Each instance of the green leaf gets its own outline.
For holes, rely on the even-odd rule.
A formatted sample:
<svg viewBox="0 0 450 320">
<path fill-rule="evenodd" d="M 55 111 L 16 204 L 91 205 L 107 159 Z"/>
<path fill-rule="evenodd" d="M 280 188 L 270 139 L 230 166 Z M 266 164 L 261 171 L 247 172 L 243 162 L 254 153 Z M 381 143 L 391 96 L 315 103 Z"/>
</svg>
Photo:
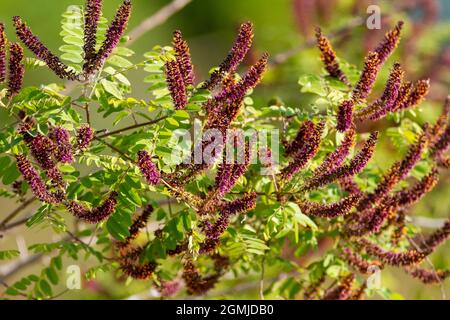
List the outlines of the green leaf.
<svg viewBox="0 0 450 320">
<path fill-rule="evenodd" d="M 4 251 L 0 251 L 0 260 L 9 260 L 19 256 L 20 254 L 20 252 L 16 250 L 8 250 Z"/>
<path fill-rule="evenodd" d="M 110 94 L 119 99 L 123 99 L 123 96 L 116 83 L 113 82 L 106 79 L 102 79 L 100 82 L 106 92 L 110 93 Z"/>
<path fill-rule="evenodd" d="M 26 226 L 30 228 L 31 227 L 34 225 L 38 224 L 43 221 L 46 215 L 47 215 L 47 211 L 49 208 L 49 206 L 47 205 L 42 205 L 37 211 L 26 223 Z"/>
</svg>

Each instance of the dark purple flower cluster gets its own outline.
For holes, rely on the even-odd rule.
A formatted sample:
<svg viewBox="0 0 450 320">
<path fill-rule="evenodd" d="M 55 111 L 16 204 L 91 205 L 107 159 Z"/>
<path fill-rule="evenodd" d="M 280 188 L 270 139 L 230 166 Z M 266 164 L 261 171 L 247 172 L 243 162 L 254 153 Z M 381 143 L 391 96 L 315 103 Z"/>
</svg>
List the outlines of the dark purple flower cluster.
<svg viewBox="0 0 450 320">
<path fill-rule="evenodd" d="M 450 270 L 429 270 L 418 267 L 414 267 L 412 268 L 407 268 L 406 271 L 413 277 L 420 280 L 421 281 L 426 284 L 440 284 L 444 281 L 450 276 Z"/>
<path fill-rule="evenodd" d="M 135 279 L 142 280 L 149 280 L 153 275 L 157 267 L 157 263 L 152 261 L 144 263 L 140 263 L 140 257 L 144 249 L 141 247 L 127 247 L 120 250 L 119 255 L 119 260 L 120 268 L 124 274 Z"/>
<path fill-rule="evenodd" d="M 186 41 L 182 37 L 181 31 L 174 31 L 173 40 L 173 45 L 176 55 L 176 59 L 179 66 L 180 71 L 183 76 L 185 86 L 193 85 L 194 81 L 194 70 L 193 65 L 191 60 L 190 49 Z"/>
<path fill-rule="evenodd" d="M 83 68 L 84 71 L 92 70 L 94 66 L 94 62 L 96 55 L 97 34 L 98 22 L 100 18 L 102 9 L 102 0 L 87 0 L 86 3 L 85 13 L 84 30 L 84 58 L 85 62 Z"/>
<path fill-rule="evenodd" d="M 17 43 L 11 43 L 10 46 L 9 69 L 8 92 L 8 96 L 12 97 L 18 94 L 22 87 L 25 70 L 24 63 L 23 65 L 24 55 L 23 48 Z"/>
<path fill-rule="evenodd" d="M 328 218 L 335 218 L 341 216 L 347 215 L 357 204 L 361 196 L 358 194 L 352 194 L 345 198 L 344 198 L 338 202 L 330 204 L 324 204 L 303 200 L 298 203 L 303 213 L 308 215 L 321 217 Z"/>
<path fill-rule="evenodd" d="M 161 174 L 156 166 L 152 161 L 152 159 L 148 152 L 144 150 L 140 150 L 138 153 L 138 165 L 142 174 L 143 174 L 149 184 L 154 185 L 160 184 L 159 183 L 161 178 Z"/>
<path fill-rule="evenodd" d="M 187 290 L 188 294 L 193 295 L 201 295 L 212 289 L 216 284 L 227 268 L 229 264 L 229 260 L 223 256 L 213 255 L 212 258 L 214 261 L 214 273 L 208 276 L 202 276 L 192 261 L 190 260 L 185 261 L 183 267 L 183 272 L 182 277 L 185 283 Z"/>
<path fill-rule="evenodd" d="M 389 57 L 392 53 L 397 47 L 400 41 L 400 36 L 403 25 L 403 21 L 399 21 L 393 30 L 390 30 L 385 36 L 383 40 L 377 47 L 377 48 L 373 51 L 377 53 L 378 57 L 380 63 L 384 63 Z"/>
<path fill-rule="evenodd" d="M 373 120 L 377 120 L 381 119 L 394 110 L 395 103 L 399 96 L 404 76 L 404 72 L 401 67 L 400 63 L 395 63 L 391 71 L 385 88 L 381 98 L 380 98 L 365 108 L 359 111 L 356 115 L 357 119 L 360 121 L 368 119 Z"/>
<path fill-rule="evenodd" d="M 322 122 L 313 125 L 313 131 L 305 134 L 305 141 L 298 150 L 293 150 L 293 159 L 286 167 L 282 169 L 282 180 L 289 181 L 293 176 L 295 174 L 305 167 L 308 163 L 317 153 L 319 149 L 325 124 Z M 295 144 L 297 144 L 298 140 Z"/>
<path fill-rule="evenodd" d="M 356 102 L 364 101 L 368 97 L 371 92 L 379 71 L 380 69 L 380 60 L 378 54 L 375 52 L 370 52 L 366 58 L 363 70 L 361 75 L 353 91 L 352 99 Z"/>
<path fill-rule="evenodd" d="M 354 274 L 350 274 L 341 279 L 341 280 L 337 286 L 333 287 L 327 291 L 322 299 L 323 300 L 348 300 L 351 296 L 352 292 L 352 288 L 355 278 Z"/>
<path fill-rule="evenodd" d="M 326 70 L 331 77 L 338 79 L 344 83 L 350 86 L 350 82 L 344 73 L 341 69 L 335 52 L 330 42 L 322 33 L 321 29 L 317 27 L 316 32 L 316 36 L 318 47 L 321 52 L 321 58 L 325 66 Z"/>
<path fill-rule="evenodd" d="M 84 125 L 77 130 L 76 138 L 77 146 L 78 150 L 82 151 L 82 152 L 88 149 L 91 143 L 95 136 L 93 129 L 87 125 Z"/>
<path fill-rule="evenodd" d="M 350 266 L 351 266 L 359 272 L 363 274 L 370 274 L 374 271 L 373 270 L 372 268 L 376 267 L 380 269 L 384 267 L 383 266 L 379 261 L 372 261 L 370 262 L 364 259 L 360 255 L 349 248 L 344 248 L 343 251 L 342 256 Z"/>
<path fill-rule="evenodd" d="M 222 80 L 227 74 L 234 74 L 237 69 L 239 65 L 243 60 L 247 54 L 251 47 L 253 38 L 253 25 L 249 22 L 241 24 L 240 28 L 239 33 L 229 53 L 226 58 L 221 64 L 217 70 L 213 72 L 209 81 L 205 82 L 203 88 L 210 90 L 214 89 Z"/>
<path fill-rule="evenodd" d="M 17 166 L 20 172 L 30 187 L 35 196 L 40 200 L 47 203 L 53 204 L 61 202 L 61 199 L 58 194 L 54 194 L 49 192 L 44 182 L 37 171 L 26 157 L 27 156 L 19 154 L 16 157 Z"/>
<path fill-rule="evenodd" d="M 356 131 L 354 127 L 350 128 L 352 129 L 346 131 L 345 134 L 344 139 L 334 152 L 328 154 L 324 160 L 317 169 L 315 169 L 312 175 L 314 176 L 335 170 L 336 169 L 341 166 L 349 154 L 351 150 L 354 146 L 356 142 Z"/>
<path fill-rule="evenodd" d="M 339 107 L 337 117 L 337 130 L 340 132 L 344 132 L 350 129 L 353 125 L 353 110 L 354 102 L 351 100 L 345 100 Z"/>
<path fill-rule="evenodd" d="M 0 23 L 0 83 L 5 81 L 6 77 L 6 45 L 7 41 L 5 31 L 5 27 L 3 23 Z"/>
<path fill-rule="evenodd" d="M 292 157 L 301 150 L 302 147 L 306 144 L 309 139 L 311 139 L 314 133 L 315 125 L 312 121 L 306 120 L 308 121 L 303 122 L 299 129 L 295 138 L 288 144 L 286 143 L 284 155 L 287 156 Z"/>
<path fill-rule="evenodd" d="M 176 60 L 171 60 L 166 63 L 165 68 L 166 78 L 167 84 L 176 110 L 184 109 L 186 106 L 188 101 L 184 77 L 179 64 Z"/>
<path fill-rule="evenodd" d="M 111 23 L 108 29 L 107 28 L 105 39 L 99 50 L 95 55 L 90 61 L 86 61 L 85 70 L 84 70 L 87 75 L 91 74 L 98 70 L 104 63 L 105 61 L 111 54 L 118 44 L 127 26 L 131 13 L 132 6 L 130 0 L 125 0 L 122 4 L 117 11 L 114 19 Z M 97 14 L 97 10 L 92 10 L 91 14 L 93 15 Z M 90 21 L 95 19 L 95 17 L 85 18 Z"/>
<path fill-rule="evenodd" d="M 112 191 L 103 203 L 99 206 L 92 209 L 88 209 L 83 205 L 77 202 L 73 201 L 66 204 L 68 210 L 76 217 L 86 222 L 95 224 L 103 221 L 113 214 L 116 208 L 117 204 L 117 199 L 118 195 L 116 191 Z"/>
<path fill-rule="evenodd" d="M 339 167 L 329 172 L 324 173 L 320 175 L 311 177 L 302 187 L 304 191 L 316 189 L 333 182 L 337 180 L 340 180 L 352 177 L 362 171 L 366 166 L 369 161 L 372 157 L 375 150 L 376 143 L 378 139 L 378 132 L 373 132 L 365 143 L 361 151 L 347 164 Z"/>
<path fill-rule="evenodd" d="M 409 266 L 417 264 L 421 262 L 425 258 L 425 254 L 414 249 L 407 251 L 398 253 L 394 252 L 388 251 L 373 243 L 366 239 L 364 238 L 356 240 L 357 244 L 363 247 L 366 251 L 368 255 L 372 256 L 381 260 L 385 264 L 393 266 Z"/>
<path fill-rule="evenodd" d="M 56 147 L 56 152 L 55 156 L 58 161 L 64 163 L 72 163 L 74 159 L 73 158 L 73 148 L 70 142 L 70 135 L 67 129 L 60 127 L 55 127 L 51 129 L 49 136 L 51 140 L 55 143 Z"/>
<path fill-rule="evenodd" d="M 438 247 L 447 240 L 450 236 L 450 217 L 444 224 L 443 226 L 427 236 L 421 245 L 422 250 L 428 254 L 432 253 Z"/>
<path fill-rule="evenodd" d="M 13 19 L 16 30 L 17 35 L 22 42 L 41 60 L 45 62 L 49 68 L 55 72 L 60 78 L 72 80 L 76 80 L 77 76 L 75 72 L 69 69 L 69 67 L 65 64 L 44 45 L 41 42 L 32 32 L 30 28 L 24 23 L 20 17 L 16 16 Z"/>
</svg>

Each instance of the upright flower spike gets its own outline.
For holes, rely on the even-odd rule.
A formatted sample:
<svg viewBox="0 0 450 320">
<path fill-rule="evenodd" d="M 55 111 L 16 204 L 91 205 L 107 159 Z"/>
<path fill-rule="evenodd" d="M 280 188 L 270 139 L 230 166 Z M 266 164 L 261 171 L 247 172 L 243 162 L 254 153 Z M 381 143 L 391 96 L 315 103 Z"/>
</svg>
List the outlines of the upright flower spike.
<svg viewBox="0 0 450 320">
<path fill-rule="evenodd" d="M 58 76 L 63 79 L 73 80 L 77 80 L 78 78 L 77 74 L 73 71 L 65 64 L 44 45 L 42 43 L 37 36 L 34 35 L 29 27 L 24 23 L 20 17 L 16 16 L 13 19 L 14 24 L 16 29 L 16 33 L 19 38 L 25 45 L 29 49 L 37 56 L 37 58 L 45 62 L 50 69 Z"/>
<path fill-rule="evenodd" d="M 187 96 L 185 83 L 183 75 L 180 69 L 179 63 L 175 60 L 170 60 L 165 64 L 166 81 L 176 110 L 184 109 L 186 106 L 188 101 Z"/>
<path fill-rule="evenodd" d="M 385 264 L 393 266 L 409 266 L 417 264 L 424 260 L 425 254 L 414 249 L 409 250 L 404 252 L 394 252 L 388 251 L 382 248 L 366 239 L 362 238 L 355 241 L 364 248 L 369 255 L 377 258 L 381 260 Z"/>
<path fill-rule="evenodd" d="M 84 63 L 83 70 L 86 72 L 94 67 L 93 64 L 96 55 L 97 33 L 98 23 L 101 15 L 102 7 L 102 0 L 87 0 L 86 3 L 84 22 L 84 58 L 85 62 Z"/>
<path fill-rule="evenodd" d="M 84 125 L 78 129 L 77 132 L 76 138 L 77 142 L 77 146 L 78 150 L 82 151 L 82 152 L 88 149 L 95 135 L 93 129 L 87 125 Z"/>
<path fill-rule="evenodd" d="M 135 247 L 127 248 L 121 247 L 123 248 L 119 248 L 119 262 L 121 271 L 126 275 L 132 278 L 140 280 L 147 280 L 151 278 L 155 271 L 158 265 L 152 261 L 144 263 L 140 263 L 140 257 L 145 249 L 141 247 Z"/>
<path fill-rule="evenodd" d="M 39 134 L 27 142 L 27 144 L 31 153 L 43 170 L 47 170 L 51 169 L 55 167 L 55 163 L 54 156 L 57 149 L 55 143 L 49 138 L 43 135 Z"/>
<path fill-rule="evenodd" d="M 73 150 L 72 146 L 70 142 L 70 134 L 65 128 L 61 127 L 55 127 L 50 130 L 49 138 L 50 137 L 52 141 L 56 144 L 57 151 L 55 156 L 58 161 L 64 163 L 72 163 L 74 159 L 73 156 Z"/>
<path fill-rule="evenodd" d="M 111 54 L 118 44 L 127 26 L 131 13 L 132 5 L 130 0 L 125 0 L 122 4 L 117 11 L 114 19 L 111 23 L 106 33 L 106 37 L 94 59 L 91 64 L 86 66 L 85 73 L 90 74 L 95 72 L 103 65 L 105 61 Z"/>
<path fill-rule="evenodd" d="M 220 65 L 218 69 L 212 73 L 210 80 L 206 82 L 203 86 L 203 88 L 210 90 L 214 89 L 222 80 L 225 76 L 229 73 L 233 74 L 237 69 L 239 65 L 243 60 L 247 54 L 251 47 L 254 35 L 253 32 L 253 26 L 250 22 L 246 22 L 240 26 L 239 33 L 231 49 L 226 58 Z"/>
<path fill-rule="evenodd" d="M 377 47 L 374 51 L 378 54 L 379 62 L 381 64 L 383 64 L 397 47 L 399 43 L 400 39 L 400 36 L 403 25 L 403 21 L 399 21 L 393 30 L 389 31 L 385 36 L 383 40 Z"/>
<path fill-rule="evenodd" d="M 341 166 L 349 154 L 351 150 L 355 145 L 356 141 L 356 128 L 352 127 L 346 131 L 344 139 L 334 152 L 328 154 L 324 160 L 317 169 L 314 170 L 312 176 L 320 175 L 326 172 L 329 172 L 335 170 Z"/>
<path fill-rule="evenodd" d="M 399 92 L 397 98 L 394 103 L 391 109 L 393 111 L 391 112 L 396 112 L 400 110 L 407 104 L 408 100 L 413 88 L 413 86 L 412 82 L 403 82 L 399 90 Z"/>
<path fill-rule="evenodd" d="M 101 205 L 97 207 L 90 210 L 81 204 L 74 201 L 70 202 L 66 205 L 68 209 L 75 217 L 88 223 L 94 224 L 99 223 L 103 221 L 113 214 L 117 205 L 117 200 L 118 194 L 114 190 Z"/>
<path fill-rule="evenodd" d="M 435 124 L 430 128 L 429 137 L 430 146 L 432 146 L 444 133 L 450 122 L 450 96 L 448 96 L 445 101 L 442 111 L 437 120 Z"/>
<path fill-rule="evenodd" d="M 159 184 L 161 178 L 161 174 L 155 164 L 154 164 L 150 155 L 147 151 L 141 149 L 138 153 L 138 165 L 142 174 L 143 174 L 148 183 L 152 185 L 156 185 Z"/>
<path fill-rule="evenodd" d="M 184 79 L 185 86 L 193 85 L 194 81 L 194 72 L 193 65 L 191 60 L 190 49 L 186 41 L 182 37 L 182 32 L 178 30 L 174 32 L 173 39 L 173 45 L 176 55 L 177 60 L 179 67 Z"/>
<path fill-rule="evenodd" d="M 16 156 L 17 167 L 24 179 L 28 184 L 34 195 L 40 200 L 47 203 L 51 204 L 55 204 L 61 202 L 61 199 L 55 194 L 50 193 L 47 188 L 44 182 L 37 171 L 26 157 L 25 155 L 20 154 Z"/>
<path fill-rule="evenodd" d="M 301 147 L 313 136 L 314 132 L 315 125 L 312 121 L 306 120 L 308 121 L 303 122 L 298 131 L 296 136 L 285 148 L 285 156 L 293 156 L 300 151 Z"/>
<path fill-rule="evenodd" d="M 311 159 L 315 157 L 319 149 L 322 139 L 322 135 L 325 125 L 322 121 L 321 123 L 315 125 L 312 135 L 302 146 L 295 154 L 294 158 L 281 172 L 283 180 L 288 181 L 298 172 L 302 169 L 308 164 Z"/>
<path fill-rule="evenodd" d="M 6 78 L 6 45 L 7 41 L 5 31 L 4 24 L 0 22 L 0 83 L 4 82 Z"/>
<path fill-rule="evenodd" d="M 321 28 L 316 28 L 316 35 L 317 43 L 318 47 L 321 52 L 321 58 L 326 70 L 330 76 L 337 79 L 341 81 L 347 85 L 351 85 L 348 79 L 340 67 L 335 51 L 334 51 L 330 42 L 322 33 Z"/>
<path fill-rule="evenodd" d="M 357 194 L 352 194 L 347 197 L 335 203 L 329 204 L 323 204 L 304 200 L 299 202 L 298 204 L 304 214 L 325 218 L 335 218 L 340 216 L 344 216 L 350 213 L 350 212 L 358 202 L 361 196 Z"/>
<path fill-rule="evenodd" d="M 373 121 L 381 119 L 387 115 L 388 113 L 393 111 L 393 108 L 398 97 L 404 76 L 404 72 L 401 67 L 400 63 L 395 63 L 391 71 L 385 88 L 382 96 L 373 103 L 365 108 L 361 110 L 359 110 L 356 114 L 357 119 L 361 121 L 369 118 L 369 119 Z"/>
<path fill-rule="evenodd" d="M 123 241 L 116 244 L 121 250 L 123 250 L 129 247 L 132 241 L 136 239 L 138 237 L 140 230 L 146 227 L 148 219 L 152 213 L 154 209 L 151 205 L 147 205 L 144 209 L 140 215 L 136 218 L 131 226 L 130 226 L 129 231 L 130 235 Z"/>
<path fill-rule="evenodd" d="M 364 67 L 361 75 L 353 91 L 352 98 L 355 102 L 363 101 L 368 97 L 372 90 L 374 84 L 376 80 L 380 67 L 380 60 L 378 54 L 375 52 L 370 52 L 366 58 Z"/>
<path fill-rule="evenodd" d="M 450 125 L 449 125 L 438 140 L 431 146 L 431 152 L 430 152 L 432 157 L 439 160 L 449 149 L 450 147 Z"/>
<path fill-rule="evenodd" d="M 17 43 L 11 43 L 10 47 L 9 68 L 8 93 L 8 97 L 13 97 L 19 93 L 21 89 L 23 84 L 23 80 L 25 69 L 23 62 L 24 58 L 23 48 Z"/>
<path fill-rule="evenodd" d="M 402 180 L 407 177 L 410 172 L 414 167 L 420 160 L 428 142 L 427 140 L 428 134 L 429 129 L 427 125 L 425 125 L 424 132 L 418 137 L 417 142 L 410 146 L 410 147 L 405 158 L 401 161 L 401 165 L 399 170 L 399 174 L 400 180 Z"/>
<path fill-rule="evenodd" d="M 397 110 L 399 111 L 413 108 L 420 104 L 424 99 L 428 93 L 430 88 L 430 83 L 429 79 L 424 79 L 426 80 L 418 80 L 413 87 L 408 96 L 408 98 L 403 104 L 399 106 Z"/>
<path fill-rule="evenodd" d="M 351 128 L 353 124 L 353 108 L 354 104 L 352 100 L 347 100 L 340 104 L 337 115 L 337 130 L 340 132 L 344 132 Z"/>
<path fill-rule="evenodd" d="M 313 177 L 307 181 L 302 188 L 302 191 L 314 190 L 335 181 L 349 178 L 361 172 L 366 166 L 372 157 L 375 150 L 377 139 L 378 141 L 378 132 L 373 132 L 365 143 L 361 151 L 346 165 L 344 165 L 332 171 Z"/>
</svg>

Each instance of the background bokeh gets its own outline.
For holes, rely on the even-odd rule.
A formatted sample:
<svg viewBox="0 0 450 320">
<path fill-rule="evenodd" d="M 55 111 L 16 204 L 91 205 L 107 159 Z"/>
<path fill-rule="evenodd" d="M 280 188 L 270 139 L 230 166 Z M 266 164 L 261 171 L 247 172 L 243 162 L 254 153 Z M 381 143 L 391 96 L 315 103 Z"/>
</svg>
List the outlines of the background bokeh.
<svg viewBox="0 0 450 320">
<path fill-rule="evenodd" d="M 341 29 L 356 17 L 365 15 L 368 4 L 379 4 L 383 15 L 383 30 L 368 30 L 365 25 L 349 29 L 333 41 L 341 58 L 361 68 L 364 55 L 396 20 L 403 19 L 406 23 L 404 40 L 395 56 L 404 65 L 411 80 L 426 77 L 431 78 L 432 88 L 429 98 L 422 108 L 425 112 L 420 117 L 421 122 L 435 120 L 444 99 L 450 92 L 450 1 L 405 0 L 401 1 L 305 0 L 194 0 L 165 23 L 151 30 L 133 44 L 131 48 L 136 51 L 135 62 L 141 61 L 144 52 L 151 50 L 155 44 L 170 45 L 172 31 L 180 28 L 190 45 L 198 79 L 204 79 L 212 66 L 218 65 L 225 55 L 234 38 L 237 27 L 241 22 L 249 20 L 255 24 L 255 45 L 249 60 L 265 51 L 269 52 L 272 58 L 272 66 L 263 83 L 256 93 L 256 105 L 267 104 L 270 99 L 278 97 L 291 106 L 308 108 L 308 96 L 301 94 L 297 82 L 300 75 L 306 73 L 321 73 L 321 66 L 317 51 L 307 43 L 314 36 L 314 27 L 319 24 L 326 33 Z M 82 5 L 84 0 L 0 0 L 0 21 L 6 22 L 9 39 L 14 39 L 11 16 L 21 15 L 48 47 L 56 52 L 62 43 L 59 33 L 61 16 L 68 6 L 73 4 Z M 389 270 L 383 271 L 383 281 L 402 297 L 413 299 L 440 299 L 444 290 L 450 298 L 450 279 L 441 287 L 427 287 L 403 274 Z M 442 218 L 450 215 L 450 200 L 449 175 L 443 177 L 438 187 L 413 210 L 414 214 L 434 218 Z M 125 288 L 107 278 L 91 284 L 84 290 L 70 293 L 62 297 L 93 298 L 112 298 L 125 297 L 146 288 L 140 285 Z M 0 239 L 0 249 L 7 248 L 11 249 L 24 241 L 28 243 L 50 241 L 47 229 L 24 233 L 24 228 L 16 228 Z M 128 30 L 132 29 L 142 21 L 170 2 L 169 0 L 133 0 L 134 11 Z M 27 71 L 26 85 L 36 85 L 58 80 L 47 70 L 41 68 Z M 133 94 L 138 97 L 148 99 L 145 85 L 142 80 L 145 75 L 137 71 L 130 71 L 130 78 L 133 82 Z M 375 161 L 382 167 L 386 167 L 391 161 L 384 163 L 386 159 L 396 157 L 395 147 L 386 140 Z M 435 267 L 450 267 L 450 246 L 448 245 L 432 256 Z M 257 289 L 227 293 L 227 298 L 257 298 Z M 112 17 L 121 0 L 104 0 L 104 16 Z M 14 203 L 0 200 L 0 219 L 14 209 Z M 280 55 L 300 46 L 305 48 L 283 61 Z M 386 67 L 380 78 L 385 79 L 389 68 Z M 15 277 L 34 271 L 32 267 Z M 0 115 L 0 121 L 5 121 L 4 115 Z"/>
</svg>

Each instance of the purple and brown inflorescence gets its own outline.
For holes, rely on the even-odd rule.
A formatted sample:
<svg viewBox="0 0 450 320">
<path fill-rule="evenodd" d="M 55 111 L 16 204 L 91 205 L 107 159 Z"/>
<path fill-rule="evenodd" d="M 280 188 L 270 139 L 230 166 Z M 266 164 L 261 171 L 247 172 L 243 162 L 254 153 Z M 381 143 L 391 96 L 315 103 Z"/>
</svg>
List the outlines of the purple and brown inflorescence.
<svg viewBox="0 0 450 320">
<path fill-rule="evenodd" d="M 317 27 L 316 32 L 316 36 L 318 47 L 321 52 L 321 58 L 329 75 L 334 78 L 338 79 L 344 83 L 350 86 L 350 83 L 343 71 L 341 70 L 336 54 L 333 49 L 330 42 L 322 33 L 321 29 Z"/>
<path fill-rule="evenodd" d="M 56 144 L 56 154 L 55 156 L 58 161 L 64 163 L 71 163 L 74 161 L 73 154 L 73 150 L 72 146 L 70 142 L 70 135 L 67 129 L 60 127 L 55 127 L 51 129 L 49 136 L 52 141 Z"/>
<path fill-rule="evenodd" d="M 12 97 L 18 94 L 22 87 L 25 70 L 24 63 L 23 65 L 24 55 L 23 48 L 17 43 L 11 43 L 10 46 L 9 68 L 8 91 L 8 96 Z"/>
<path fill-rule="evenodd" d="M 5 27 L 3 23 L 0 23 L 0 83 L 4 82 L 6 78 L 6 46 L 7 40 L 5 32 Z"/>
<path fill-rule="evenodd" d="M 125 0 L 122 4 L 117 11 L 114 19 L 111 23 L 108 29 L 107 28 L 105 39 L 101 46 L 99 50 L 91 61 L 86 61 L 87 63 L 85 66 L 85 73 L 90 74 L 94 73 L 96 71 L 103 65 L 105 61 L 111 54 L 118 44 L 127 26 L 131 13 L 132 5 L 130 0 Z"/>
<path fill-rule="evenodd" d="M 227 74 L 234 74 L 234 73 L 239 65 L 243 60 L 250 49 L 252 44 L 253 38 L 253 25 L 249 22 L 241 24 L 238 36 L 225 60 L 220 64 L 219 69 L 213 72 L 209 81 L 206 82 L 203 87 L 206 89 L 211 90 L 215 88 L 222 80 Z"/>
<path fill-rule="evenodd" d="M 70 202 L 66 205 L 68 210 L 76 217 L 86 222 L 95 224 L 103 221 L 113 214 L 117 205 L 117 201 L 118 193 L 113 191 L 109 195 L 103 203 L 99 206 L 92 209 L 88 209 L 83 205 L 77 202 L 73 201 Z"/>
<path fill-rule="evenodd" d="M 154 164 L 150 155 L 147 151 L 141 149 L 138 153 L 138 165 L 142 174 L 143 174 L 147 182 L 152 185 L 156 185 L 160 182 L 161 176 L 161 175 L 158 169 L 155 164 Z"/>
<path fill-rule="evenodd" d="M 173 40 L 173 45 L 176 55 L 176 59 L 178 64 L 184 80 L 185 86 L 194 85 L 194 72 L 193 65 L 191 60 L 190 49 L 186 41 L 182 37 L 181 31 L 174 31 Z"/>
<path fill-rule="evenodd" d="M 87 125 L 84 125 L 77 130 L 76 138 L 77 146 L 78 150 L 83 151 L 87 150 L 95 136 L 93 129 Z"/>
<path fill-rule="evenodd" d="M 186 89 L 185 80 L 179 64 L 176 60 L 171 60 L 166 63 L 165 68 L 166 78 L 167 84 L 176 110 L 184 109 L 188 103 Z"/>
<path fill-rule="evenodd" d="M 340 132 L 344 132 L 350 129 L 353 125 L 353 110 L 354 102 L 351 100 L 345 100 L 339 107 L 337 117 L 337 130 Z"/>
<path fill-rule="evenodd" d="M 59 198 L 57 194 L 50 193 L 47 188 L 44 181 L 43 181 L 38 172 L 33 166 L 31 162 L 27 159 L 25 155 L 18 154 L 16 157 L 17 166 L 25 181 L 27 182 L 35 196 L 40 200 L 47 203 L 53 204 L 61 202 L 60 196 Z"/>
<path fill-rule="evenodd" d="M 69 67 L 65 64 L 44 45 L 42 43 L 32 32 L 30 28 L 24 23 L 20 17 L 16 16 L 13 19 L 16 30 L 17 35 L 22 42 L 37 56 L 37 58 L 45 62 L 50 69 L 58 76 L 63 79 L 76 80 L 77 76 L 75 72 L 69 69 Z"/>
<path fill-rule="evenodd" d="M 86 5 L 84 23 L 84 58 L 85 62 L 83 68 L 86 73 L 94 67 L 93 63 L 96 56 L 97 33 L 98 23 L 101 15 L 102 7 L 102 0 L 87 0 Z"/>
</svg>

